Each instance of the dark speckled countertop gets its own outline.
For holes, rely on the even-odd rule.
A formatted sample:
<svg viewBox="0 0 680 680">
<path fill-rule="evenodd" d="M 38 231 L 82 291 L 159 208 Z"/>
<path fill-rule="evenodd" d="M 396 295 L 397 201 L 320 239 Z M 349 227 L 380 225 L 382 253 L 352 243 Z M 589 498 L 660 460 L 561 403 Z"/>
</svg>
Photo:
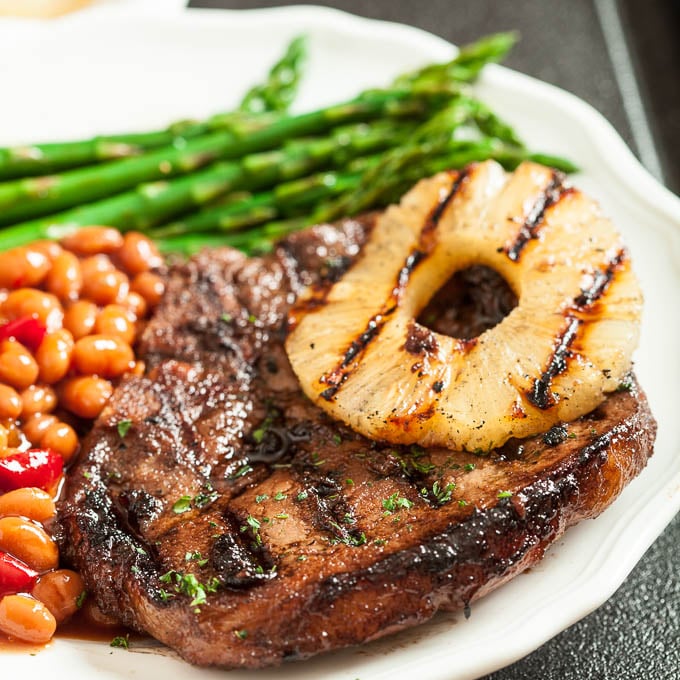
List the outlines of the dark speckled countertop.
<svg viewBox="0 0 680 680">
<path fill-rule="evenodd" d="M 332 6 L 361 15 L 415 25 L 457 43 L 466 43 L 485 33 L 513 29 L 519 30 L 523 38 L 506 63 L 511 67 L 567 89 L 593 105 L 610 120 L 648 169 L 677 194 L 680 190 L 680 0 L 483 0 L 337 0 L 312 3 Z M 620 589 L 603 606 L 520 661 L 483 679 L 493 680 L 680 680 L 680 515 L 646 553 Z M 189 6 L 240 9 L 280 5 L 309 4 L 298 0 L 193 0 Z"/>
</svg>

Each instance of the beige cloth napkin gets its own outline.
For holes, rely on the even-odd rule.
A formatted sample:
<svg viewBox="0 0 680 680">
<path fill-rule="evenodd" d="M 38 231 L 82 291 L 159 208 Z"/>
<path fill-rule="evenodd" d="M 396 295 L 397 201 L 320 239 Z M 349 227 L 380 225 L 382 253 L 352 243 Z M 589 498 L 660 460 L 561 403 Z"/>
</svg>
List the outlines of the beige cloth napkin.
<svg viewBox="0 0 680 680">
<path fill-rule="evenodd" d="M 17 16 L 47 18 L 56 16 L 79 9 L 89 4 L 92 0 L 0 0 L 0 16 Z"/>
</svg>

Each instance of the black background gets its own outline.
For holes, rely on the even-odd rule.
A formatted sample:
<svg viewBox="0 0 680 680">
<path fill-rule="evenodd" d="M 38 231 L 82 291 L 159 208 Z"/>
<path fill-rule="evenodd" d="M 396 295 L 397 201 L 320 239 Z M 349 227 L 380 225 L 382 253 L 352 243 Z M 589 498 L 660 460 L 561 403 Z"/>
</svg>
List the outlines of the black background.
<svg viewBox="0 0 680 680">
<path fill-rule="evenodd" d="M 298 4 L 327 5 L 372 18 L 390 20 L 417 26 L 461 45 L 484 34 L 502 30 L 518 30 L 523 38 L 505 63 L 511 67 L 557 85 L 585 99 L 607 117 L 647 167 L 671 189 L 680 194 L 680 0 L 393 0 L 339 0 L 313 3 L 259 0 L 193 0 L 188 6 L 239 9 Z M 680 515 L 652 546 L 617 593 L 600 608 L 514 665 L 487 676 L 484 680 L 680 680 Z"/>
</svg>

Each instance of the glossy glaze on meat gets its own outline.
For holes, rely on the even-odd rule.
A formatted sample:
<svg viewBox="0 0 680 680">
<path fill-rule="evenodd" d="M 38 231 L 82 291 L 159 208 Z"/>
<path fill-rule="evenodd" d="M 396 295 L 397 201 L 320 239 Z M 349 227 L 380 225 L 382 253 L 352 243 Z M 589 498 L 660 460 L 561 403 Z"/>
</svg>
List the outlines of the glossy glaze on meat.
<svg viewBox="0 0 680 680">
<path fill-rule="evenodd" d="M 282 347 L 285 314 L 303 285 L 315 285 L 319 291 L 355 258 L 371 224 L 371 218 L 321 226 L 290 237 L 270 256 L 251 260 L 231 250 L 207 252 L 171 269 L 165 299 L 145 331 L 139 351 L 148 364 L 147 376 L 129 378 L 119 387 L 85 443 L 79 463 L 71 473 L 60 510 L 63 553 L 79 569 L 101 609 L 131 627 L 151 634 L 197 665 L 260 667 L 370 640 L 429 619 L 439 609 L 461 608 L 539 560 L 545 550 L 570 524 L 599 514 L 644 466 L 653 448 L 656 425 L 634 378 L 593 413 L 544 435 L 509 443 L 485 456 L 446 450 L 390 447 L 366 440 L 328 418 L 301 394 Z M 506 295 L 498 305 L 498 281 L 474 270 L 451 286 L 473 286 L 474 294 L 456 298 L 465 309 L 448 328 L 475 333 L 497 321 L 514 302 Z M 130 420 L 130 428 L 122 437 L 117 424 Z"/>
</svg>

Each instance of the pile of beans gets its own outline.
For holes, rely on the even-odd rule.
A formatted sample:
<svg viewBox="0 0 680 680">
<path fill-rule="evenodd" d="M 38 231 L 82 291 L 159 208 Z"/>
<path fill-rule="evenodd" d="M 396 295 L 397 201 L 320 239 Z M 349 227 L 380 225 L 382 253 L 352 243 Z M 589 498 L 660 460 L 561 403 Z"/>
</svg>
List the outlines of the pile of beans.
<svg viewBox="0 0 680 680">
<path fill-rule="evenodd" d="M 58 496 L 62 472 L 78 451 L 79 437 L 107 403 L 117 381 L 125 374 L 143 372 L 145 366 L 135 358 L 133 347 L 147 316 L 164 293 L 163 279 L 154 272 L 163 262 L 151 240 L 134 231 L 124 235 L 108 227 L 87 227 L 58 242 L 42 241 L 0 253 L 0 633 L 28 642 L 43 643 L 51 638 L 58 624 L 72 615 L 83 602 L 83 583 L 77 573 L 59 567 L 58 549 L 48 530 L 55 517 L 54 499 Z"/>
</svg>

